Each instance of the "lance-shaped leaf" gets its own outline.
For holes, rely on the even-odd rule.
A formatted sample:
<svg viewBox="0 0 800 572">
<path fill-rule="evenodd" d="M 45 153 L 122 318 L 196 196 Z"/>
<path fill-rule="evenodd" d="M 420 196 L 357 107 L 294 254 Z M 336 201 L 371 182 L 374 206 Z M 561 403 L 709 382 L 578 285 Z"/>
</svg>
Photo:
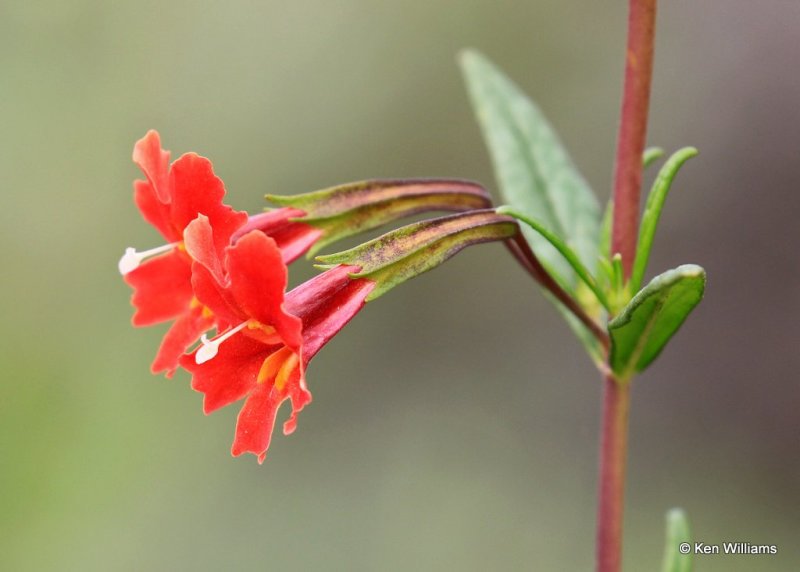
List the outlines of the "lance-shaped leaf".
<svg viewBox="0 0 800 572">
<path fill-rule="evenodd" d="M 374 229 L 391 221 L 423 212 L 438 211 L 464 211 L 491 207 L 491 200 L 487 191 L 478 183 L 456 179 L 416 179 L 400 180 L 388 179 L 354 182 L 308 193 L 290 196 L 266 195 L 267 199 L 273 203 L 298 209 L 307 213 L 299 220 L 324 231 L 322 236 L 308 253 L 309 258 L 327 245 L 352 235 Z"/>
<path fill-rule="evenodd" d="M 377 284 L 367 299 L 368 301 L 377 298 L 392 288 L 443 263 L 464 248 L 471 245 L 510 238 L 519 233 L 519 227 L 513 218 L 498 214 L 493 210 L 482 210 L 432 219 L 402 227 L 356 247 L 339 253 L 317 257 L 324 269 L 340 264 L 360 267 L 360 271 L 352 276 L 368 278 Z"/>
<path fill-rule="evenodd" d="M 692 554 L 691 549 L 687 551 L 680 548 L 682 544 L 691 544 L 691 533 L 687 516 L 683 510 L 676 508 L 669 511 L 666 516 L 666 540 L 664 556 L 662 568 L 662 572 L 692 572 Z"/>
<path fill-rule="evenodd" d="M 684 163 L 699 153 L 695 148 L 688 147 L 678 151 L 671 156 L 661 169 L 648 196 L 641 223 L 636 255 L 630 279 L 632 290 L 638 290 L 642 282 L 649 258 L 658 222 L 668 193 L 675 177 Z"/>
<path fill-rule="evenodd" d="M 624 309 L 608 325 L 611 340 L 610 365 L 620 380 L 627 380 L 634 374 L 646 368 L 659 354 L 703 296 L 706 278 L 705 271 L 697 265 L 682 265 L 658 276 L 634 296 Z"/>
<path fill-rule="evenodd" d="M 584 265 L 592 272 L 597 260 L 600 217 L 597 201 L 584 179 L 577 170 L 554 131 L 535 104 L 509 79 L 483 56 L 473 50 L 462 54 L 461 63 L 474 109 L 490 152 L 499 186 L 505 201 L 529 216 L 539 220 L 577 252 Z M 576 285 L 576 277 L 570 266 L 545 238 L 532 229 L 523 228 L 523 234 L 539 257 L 544 263 L 566 278 L 571 286 Z"/>
</svg>

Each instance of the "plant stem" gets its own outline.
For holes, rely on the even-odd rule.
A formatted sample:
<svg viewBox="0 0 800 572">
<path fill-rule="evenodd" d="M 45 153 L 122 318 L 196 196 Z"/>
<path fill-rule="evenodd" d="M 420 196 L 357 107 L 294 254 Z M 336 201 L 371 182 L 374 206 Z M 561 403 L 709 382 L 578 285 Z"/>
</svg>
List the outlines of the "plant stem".
<svg viewBox="0 0 800 572">
<path fill-rule="evenodd" d="M 642 157 L 645 144 L 653 64 L 656 8 L 656 0 L 629 0 L 629 11 L 625 74 L 620 125 L 617 144 L 613 195 L 614 199 L 611 254 L 620 253 L 624 278 L 630 278 L 636 254 L 638 232 L 642 175 Z M 619 382 L 609 368 L 604 377 L 604 399 L 601 435 L 597 527 L 597 572 L 620 572 L 622 568 L 624 493 L 630 396 L 630 380 Z"/>
<path fill-rule="evenodd" d="M 630 276 L 635 257 L 640 205 L 640 194 L 642 179 L 642 157 L 645 144 L 653 63 L 656 7 L 656 0 L 629 0 L 628 34 L 622 106 L 614 174 L 612 246 L 611 254 L 620 253 L 626 278 Z"/>
<path fill-rule="evenodd" d="M 603 414 L 600 447 L 600 465 L 599 498 L 597 525 L 597 572 L 620 572 L 622 564 L 623 516 L 628 426 L 630 399 L 630 382 L 619 382 L 610 372 L 605 375 Z"/>
</svg>

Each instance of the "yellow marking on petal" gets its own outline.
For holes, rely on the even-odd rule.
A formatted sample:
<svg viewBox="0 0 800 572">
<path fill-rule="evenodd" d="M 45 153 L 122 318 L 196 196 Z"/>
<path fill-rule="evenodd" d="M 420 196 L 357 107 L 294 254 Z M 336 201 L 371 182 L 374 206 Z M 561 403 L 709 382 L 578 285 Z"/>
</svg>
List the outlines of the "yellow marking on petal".
<svg viewBox="0 0 800 572">
<path fill-rule="evenodd" d="M 298 364 L 299 360 L 296 353 L 292 353 L 285 361 L 281 367 L 275 379 L 275 387 L 279 390 L 283 389 L 290 376 Z"/>
<path fill-rule="evenodd" d="M 283 348 L 274 353 L 270 354 L 261 366 L 261 368 L 258 372 L 258 376 L 255 380 L 259 383 L 263 383 L 274 378 L 280 366 L 283 362 L 284 357 L 281 355 L 286 348 Z"/>
<path fill-rule="evenodd" d="M 284 347 L 268 356 L 264 361 L 259 371 L 257 378 L 257 383 L 262 383 L 274 379 L 279 372 L 282 366 L 289 356 L 292 352 L 288 348 Z"/>
<path fill-rule="evenodd" d="M 213 311 L 209 307 L 202 304 L 197 297 L 193 297 L 190 301 L 190 310 L 193 310 L 197 308 L 201 308 L 201 318 L 210 318 L 214 316 Z"/>
<path fill-rule="evenodd" d="M 276 331 L 275 328 L 261 323 L 254 319 L 250 319 L 247 323 L 247 328 L 253 330 L 259 330 L 267 335 L 271 335 L 277 332 Z"/>
</svg>

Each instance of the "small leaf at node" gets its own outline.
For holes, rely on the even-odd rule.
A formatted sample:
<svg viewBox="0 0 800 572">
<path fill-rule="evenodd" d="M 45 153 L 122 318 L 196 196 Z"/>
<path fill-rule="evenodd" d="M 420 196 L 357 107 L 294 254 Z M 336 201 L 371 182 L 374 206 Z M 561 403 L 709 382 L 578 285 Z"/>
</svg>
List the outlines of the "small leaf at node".
<svg viewBox="0 0 800 572">
<path fill-rule="evenodd" d="M 634 374 L 643 370 L 657 357 L 668 342 L 702 298 L 704 292 L 706 277 L 705 271 L 699 266 L 688 264 L 668 271 L 656 277 L 644 288 L 636 294 L 622 311 L 608 325 L 611 340 L 610 361 L 611 368 L 621 381 L 627 380 Z"/>
<path fill-rule="evenodd" d="M 649 258 L 658 222 L 667 194 L 676 175 L 684 163 L 698 154 L 697 149 L 690 147 L 686 147 L 673 154 L 660 170 L 648 197 L 642 219 L 634 264 L 631 275 L 631 289 L 637 291 L 641 286 Z"/>
</svg>

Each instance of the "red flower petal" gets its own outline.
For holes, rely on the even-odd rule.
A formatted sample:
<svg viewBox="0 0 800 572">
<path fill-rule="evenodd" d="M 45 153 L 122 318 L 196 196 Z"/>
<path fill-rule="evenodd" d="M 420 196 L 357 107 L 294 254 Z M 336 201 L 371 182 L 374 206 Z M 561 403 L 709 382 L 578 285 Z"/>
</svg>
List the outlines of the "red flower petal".
<svg viewBox="0 0 800 572">
<path fill-rule="evenodd" d="M 224 276 L 223 263 L 219 256 L 215 246 L 213 237 L 214 233 L 208 218 L 201 214 L 186 227 L 183 234 L 185 247 L 190 256 L 211 272 L 217 282 L 224 283 Z"/>
<path fill-rule="evenodd" d="M 285 397 L 269 384 L 259 384 L 255 391 L 249 395 L 238 416 L 234 441 L 231 450 L 233 457 L 249 452 L 257 455 L 259 463 L 263 463 L 270 443 L 278 409 Z"/>
<path fill-rule="evenodd" d="M 204 312 L 203 306 L 198 303 L 194 308 L 180 316 L 173 324 L 164 336 L 155 359 L 151 366 L 152 373 L 157 374 L 164 371 L 167 378 L 171 378 L 179 365 L 180 359 L 186 350 L 190 346 L 205 332 L 212 328 L 215 322 L 212 315 Z"/>
<path fill-rule="evenodd" d="M 156 228 L 166 240 L 169 243 L 177 242 L 181 240 L 181 236 L 179 231 L 173 227 L 170 218 L 170 208 L 168 204 L 163 203 L 157 198 L 153 189 L 149 182 L 140 180 L 134 181 L 134 201 L 145 220 Z"/>
<path fill-rule="evenodd" d="M 133 155 L 133 162 L 139 166 L 152 187 L 155 197 L 162 203 L 170 203 L 170 190 L 168 181 L 170 152 L 162 149 L 159 135 L 155 130 L 151 130 L 135 144 Z"/>
<path fill-rule="evenodd" d="M 231 296 L 206 267 L 196 261 L 192 266 L 192 285 L 194 294 L 201 303 L 209 308 L 219 320 L 229 325 L 236 325 L 249 319 L 248 315 L 241 310 Z"/>
<path fill-rule="evenodd" d="M 131 322 L 136 326 L 146 326 L 172 319 L 187 311 L 192 298 L 190 258 L 177 248 L 170 252 L 150 259 L 144 262 L 137 268 L 124 276 L 124 281 L 134 289 L 131 300 L 136 310 Z"/>
<path fill-rule="evenodd" d="M 241 309 L 249 316 L 264 325 L 272 327 L 289 347 L 296 349 L 301 345 L 302 321 L 284 310 L 283 304 L 288 272 L 275 241 L 258 231 L 252 231 L 238 240 L 236 244 L 228 249 L 227 267 L 230 284 L 229 289 Z"/>
<path fill-rule="evenodd" d="M 284 348 L 285 355 L 290 359 L 275 364 L 276 371 L 268 378 L 258 383 L 246 400 L 238 416 L 234 441 L 231 451 L 235 457 L 247 452 L 257 455 L 259 463 L 263 463 L 270 443 L 278 410 L 285 400 L 291 399 L 292 407 L 291 417 L 284 425 L 284 433 L 288 435 L 295 430 L 297 413 L 311 400 L 311 396 L 305 387 L 300 366 L 296 361 L 291 362 L 293 354 Z M 276 377 L 286 376 L 283 380 L 277 381 Z M 290 367 L 291 371 L 287 374 L 284 367 Z M 270 357 L 279 357 L 278 353 Z"/>
<path fill-rule="evenodd" d="M 225 192 L 224 183 L 215 175 L 210 161 L 193 153 L 187 153 L 174 162 L 170 171 L 170 180 L 173 188 L 171 218 L 173 225 L 182 230 L 201 213 L 207 216 L 213 229 L 214 243 L 220 258 L 225 247 L 229 245 L 232 234 L 247 221 L 247 213 L 235 211 L 230 207 L 222 203 Z"/>
<path fill-rule="evenodd" d="M 192 388 L 204 394 L 204 413 L 208 414 L 243 398 L 256 387 L 259 372 L 264 360 L 276 347 L 270 348 L 259 342 L 243 335 L 235 335 L 220 345 L 218 353 L 214 358 L 202 364 L 196 364 L 194 351 L 181 357 L 180 364 L 192 374 Z"/>
</svg>

